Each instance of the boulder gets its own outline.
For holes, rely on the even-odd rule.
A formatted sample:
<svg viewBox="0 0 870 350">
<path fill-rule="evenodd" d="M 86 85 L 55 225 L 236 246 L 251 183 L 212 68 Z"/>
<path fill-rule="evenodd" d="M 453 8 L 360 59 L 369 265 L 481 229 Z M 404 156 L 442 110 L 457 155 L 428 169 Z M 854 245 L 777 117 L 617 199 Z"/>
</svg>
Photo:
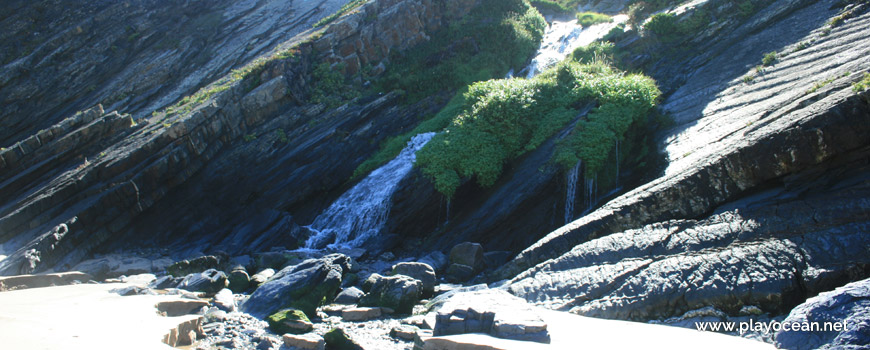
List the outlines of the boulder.
<svg viewBox="0 0 870 350">
<path fill-rule="evenodd" d="M 440 251 L 433 251 L 419 259 L 419 262 L 424 263 L 430 266 L 437 272 L 443 272 L 447 268 L 448 264 L 448 258 L 445 254 Z"/>
<path fill-rule="evenodd" d="M 323 337 L 327 345 L 330 349 L 341 350 L 363 350 L 363 347 L 358 344 L 350 338 L 344 330 L 340 328 L 334 328 L 326 333 Z"/>
<path fill-rule="evenodd" d="M 203 300 L 175 300 L 171 301 L 163 301 L 156 304 L 157 312 L 168 317 L 173 317 L 186 315 L 196 313 L 204 307 L 208 307 L 209 303 Z"/>
<path fill-rule="evenodd" d="M 70 284 L 87 282 L 91 280 L 92 276 L 88 274 L 80 272 L 67 272 L 63 273 L 46 274 L 34 275 L 21 275 L 5 277 L 0 277 L 0 292 L 5 291 L 21 289 L 36 288 L 55 286 L 70 285 Z"/>
<path fill-rule="evenodd" d="M 340 287 L 343 272 L 349 269 L 349 257 L 339 254 L 331 254 L 318 259 L 309 259 L 297 265 L 287 267 L 283 269 L 258 288 L 242 306 L 242 310 L 256 317 L 264 317 L 278 310 L 290 307 L 298 309 L 313 317 L 317 307 L 322 305 L 324 301 L 334 299 Z"/>
<path fill-rule="evenodd" d="M 193 273 L 186 276 L 182 279 L 178 285 L 178 288 L 190 291 L 200 291 L 209 294 L 214 294 L 225 288 L 227 283 L 227 276 L 222 272 L 214 269 L 210 269 L 200 273 Z"/>
<path fill-rule="evenodd" d="M 349 305 L 350 304 L 357 304 L 362 296 L 365 294 L 363 291 L 356 287 L 350 287 L 342 290 L 336 297 L 333 302 L 337 304 Z"/>
<path fill-rule="evenodd" d="M 176 288 L 181 282 L 184 278 L 183 277 L 163 276 L 149 283 L 147 287 L 154 289 L 161 289 Z"/>
<path fill-rule="evenodd" d="M 421 281 L 423 286 L 422 297 L 425 298 L 431 297 L 434 293 L 434 289 L 437 282 L 435 271 L 430 265 L 418 262 L 402 262 L 404 263 L 399 263 L 393 266 L 392 271 L 392 275 L 404 275 Z"/>
<path fill-rule="evenodd" d="M 407 276 L 401 275 L 386 277 L 376 274 L 372 274 L 364 284 L 364 289 L 369 288 L 368 293 L 360 299 L 360 306 L 370 306 L 387 307 L 395 310 L 396 313 L 408 314 L 412 312 L 414 307 L 421 298 L 422 292 L 422 282 Z"/>
<path fill-rule="evenodd" d="M 825 292 L 807 300 L 802 304 L 794 308 L 783 323 L 810 325 L 815 322 L 823 328 L 825 323 L 845 325 L 845 328 L 833 328 L 827 331 L 820 329 L 819 331 L 804 329 L 800 331 L 780 331 L 775 336 L 775 343 L 778 348 L 802 350 L 804 349 L 863 348 L 870 346 L 870 278 L 860 281 L 851 283 L 829 292 Z"/>
<path fill-rule="evenodd" d="M 303 334 L 313 330 L 313 325 L 305 313 L 300 310 L 294 309 L 284 309 L 273 314 L 267 317 L 266 320 L 269 325 L 269 327 L 274 333 L 279 334 L 291 333 L 294 334 Z"/>
<path fill-rule="evenodd" d="M 229 289 L 236 293 L 240 293 L 246 291 L 250 286 L 250 278 L 247 272 L 243 267 L 239 266 L 231 271 L 228 276 L 228 284 Z"/>
<path fill-rule="evenodd" d="M 195 319 L 189 320 L 181 323 L 164 336 L 163 341 L 166 344 L 173 347 L 192 345 L 198 338 L 204 336 L 204 332 L 202 326 L 204 320 L 203 316 Z"/>
<path fill-rule="evenodd" d="M 485 333 L 500 338 L 547 343 L 551 342 L 546 323 L 526 301 L 509 294 L 501 290 L 484 290 L 473 292 L 457 293 L 447 300 L 437 312 L 433 334 L 437 336 L 470 333 Z"/>
<path fill-rule="evenodd" d="M 449 256 L 449 264 L 459 264 L 472 267 L 477 272 L 482 271 L 485 266 L 484 254 L 482 246 L 477 243 L 466 242 L 455 245 L 451 250 Z"/>
<path fill-rule="evenodd" d="M 250 281 L 250 287 L 256 288 L 263 284 L 270 278 L 275 275 L 276 271 L 270 268 L 267 268 L 251 276 Z"/>
<path fill-rule="evenodd" d="M 211 255 L 209 256 L 203 256 L 190 260 L 183 260 L 172 264 L 166 269 L 168 274 L 178 277 L 206 271 L 210 269 L 220 269 L 221 265 L 221 258 Z"/>
<path fill-rule="evenodd" d="M 236 305 L 233 294 L 231 290 L 226 288 L 219 291 L 214 297 L 214 305 L 221 310 L 228 312 L 232 312 L 236 310 Z"/>
<path fill-rule="evenodd" d="M 284 345 L 291 350 L 324 350 L 326 345 L 324 338 L 315 334 L 305 334 L 301 335 L 285 334 L 283 338 Z"/>
<path fill-rule="evenodd" d="M 418 327 L 406 325 L 401 325 L 392 328 L 389 333 L 390 337 L 409 341 L 413 341 L 419 329 Z"/>
<path fill-rule="evenodd" d="M 377 307 L 359 307 L 357 308 L 350 308 L 342 310 L 341 314 L 343 321 L 366 321 L 375 318 L 380 317 L 382 314 L 381 308 Z"/>
<path fill-rule="evenodd" d="M 446 272 L 446 278 L 448 282 L 455 283 L 459 283 L 468 281 L 476 275 L 474 268 L 470 266 L 462 264 L 451 264 L 448 268 Z"/>
</svg>

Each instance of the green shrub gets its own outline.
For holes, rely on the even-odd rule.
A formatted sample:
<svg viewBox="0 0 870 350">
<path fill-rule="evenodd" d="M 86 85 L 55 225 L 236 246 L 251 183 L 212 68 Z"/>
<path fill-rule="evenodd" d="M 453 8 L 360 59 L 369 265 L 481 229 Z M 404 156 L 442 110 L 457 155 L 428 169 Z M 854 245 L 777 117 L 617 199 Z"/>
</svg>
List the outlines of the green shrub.
<svg viewBox="0 0 870 350">
<path fill-rule="evenodd" d="M 777 53 L 775 52 L 770 52 L 763 55 L 762 64 L 765 66 L 772 66 L 777 60 Z"/>
<path fill-rule="evenodd" d="M 603 23 L 608 23 L 614 21 L 611 17 L 605 14 L 598 13 L 592 12 L 584 12 L 580 13 L 577 13 L 576 16 L 579 24 L 584 27 L 588 27 L 596 24 Z"/>
<path fill-rule="evenodd" d="M 328 63 L 324 62 L 317 65 L 312 72 L 313 82 L 311 91 L 310 102 L 324 104 L 328 108 L 333 108 L 348 100 L 359 96 L 359 91 L 350 85 L 345 83 L 345 78 L 341 72 L 344 67 L 342 62 L 333 67 Z"/>
<path fill-rule="evenodd" d="M 677 17 L 671 13 L 659 13 L 652 16 L 648 22 L 644 25 L 644 29 L 648 32 L 665 39 L 669 39 L 678 34 L 680 31 L 677 21 Z"/>
<path fill-rule="evenodd" d="M 577 113 L 577 108 L 585 104 L 596 102 L 601 105 L 588 116 L 588 122 L 572 133 L 571 141 L 558 149 L 562 158 L 588 159 L 592 162 L 593 157 L 607 157 L 607 150 L 594 143 L 603 139 L 622 138 L 630 125 L 644 117 L 660 93 L 651 79 L 636 75 L 627 75 L 601 63 L 589 64 L 568 61 L 546 71 L 532 79 L 500 79 L 473 84 L 465 95 L 466 102 L 444 132 L 434 137 L 417 155 L 417 165 L 427 177 L 431 178 L 437 190 L 451 197 L 464 178 L 474 178 L 480 186 L 486 187 L 494 184 L 501 174 L 503 165 L 521 154 L 533 150 L 567 124 Z M 612 148 L 612 141 L 605 147 Z"/>
<path fill-rule="evenodd" d="M 615 46 L 612 42 L 593 42 L 592 44 L 575 49 L 571 54 L 571 58 L 577 62 L 586 63 L 601 62 L 607 64 L 611 63 L 615 50 Z"/>
<path fill-rule="evenodd" d="M 870 88 L 870 73 L 864 73 L 862 80 L 853 84 L 852 88 L 853 92 L 858 93 L 859 93 Z"/>
<path fill-rule="evenodd" d="M 567 1 L 563 1 L 565 0 L 559 2 L 550 0 L 531 0 L 530 3 L 531 5 L 540 10 L 547 10 L 555 12 L 571 13 L 576 11 L 577 5 L 575 4 L 573 6 L 569 3 L 579 3 L 579 0 Z"/>
<path fill-rule="evenodd" d="M 379 91 L 406 90 L 408 100 L 415 101 L 442 91 L 457 90 L 474 82 L 503 76 L 511 69 L 519 70 L 537 49 L 547 25 L 540 13 L 523 0 L 485 0 L 461 20 L 457 21 L 433 34 L 431 39 L 391 59 L 392 63 L 386 72 L 374 84 Z"/>
</svg>

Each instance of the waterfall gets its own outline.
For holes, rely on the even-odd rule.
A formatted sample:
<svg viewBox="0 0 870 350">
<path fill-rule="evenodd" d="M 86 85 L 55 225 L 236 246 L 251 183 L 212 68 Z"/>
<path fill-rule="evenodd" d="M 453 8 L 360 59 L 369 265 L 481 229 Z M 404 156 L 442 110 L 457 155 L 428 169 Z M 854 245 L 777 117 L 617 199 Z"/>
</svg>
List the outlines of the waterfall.
<svg viewBox="0 0 870 350">
<path fill-rule="evenodd" d="M 618 24 L 627 20 L 627 16 L 621 15 L 613 16 L 613 22 L 594 25 L 584 29 L 576 20 L 566 21 L 552 21 L 545 33 L 540 47 L 529 65 L 520 72 L 520 76 L 525 73 L 526 78 L 532 78 L 544 70 L 563 60 L 577 48 L 583 46 L 588 45 L 607 34 L 610 30 Z"/>
<path fill-rule="evenodd" d="M 619 139 L 617 138 L 615 142 L 615 152 L 616 168 L 615 183 L 615 187 L 619 187 Z"/>
<path fill-rule="evenodd" d="M 582 161 L 578 161 L 576 165 L 567 173 L 567 186 L 565 208 L 564 218 L 566 224 L 570 222 L 573 218 L 575 201 L 576 186 L 579 176 Z"/>
<path fill-rule="evenodd" d="M 436 133 L 432 132 L 415 135 L 396 158 L 372 172 L 368 176 L 342 195 L 323 212 L 307 227 L 314 233 L 305 243 L 305 248 L 321 248 L 328 243 L 333 242 L 330 246 L 357 246 L 363 243 L 369 238 L 378 234 L 386 222 L 390 208 L 392 195 L 397 188 L 400 181 L 412 170 L 415 159 L 415 152 L 422 148 Z"/>
<path fill-rule="evenodd" d="M 445 226 L 449 223 L 451 203 L 451 199 L 449 198 L 447 198 L 446 209 L 446 213 L 444 226 Z"/>
<path fill-rule="evenodd" d="M 585 191 L 584 202 L 587 208 L 586 212 L 590 211 L 597 201 L 597 180 L 596 182 L 597 174 L 591 178 L 585 178 Z"/>
</svg>

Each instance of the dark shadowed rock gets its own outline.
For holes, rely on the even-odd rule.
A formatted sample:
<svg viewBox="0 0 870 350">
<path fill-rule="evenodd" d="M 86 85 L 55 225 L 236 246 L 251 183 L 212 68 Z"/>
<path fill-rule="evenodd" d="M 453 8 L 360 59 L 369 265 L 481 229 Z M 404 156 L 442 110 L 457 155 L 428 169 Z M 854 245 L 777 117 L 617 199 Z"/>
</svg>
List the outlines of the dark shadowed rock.
<svg viewBox="0 0 870 350">
<path fill-rule="evenodd" d="M 290 307 L 298 309 L 313 317 L 315 313 L 315 309 L 323 303 L 334 298 L 338 292 L 341 284 L 343 271 L 349 270 L 349 258 L 340 254 L 334 254 L 317 259 L 309 259 L 297 265 L 286 267 L 270 278 L 267 282 L 260 286 L 242 306 L 242 310 L 255 316 L 262 318 L 280 309 Z"/>
<path fill-rule="evenodd" d="M 459 264 L 469 266 L 478 272 L 484 268 L 485 264 L 482 246 L 478 243 L 465 242 L 457 245 L 452 248 L 449 255 L 449 264 Z"/>
<path fill-rule="evenodd" d="M 347 332 L 346 332 L 341 328 L 334 328 L 326 333 L 323 337 L 329 349 L 344 350 L 363 350 L 362 346 L 361 346 L 348 336 Z"/>
<path fill-rule="evenodd" d="M 358 303 L 360 298 L 365 294 L 363 291 L 356 287 L 349 287 L 343 289 L 335 298 L 333 302 L 337 304 L 342 304 L 346 305 Z"/>
<path fill-rule="evenodd" d="M 240 268 L 235 268 L 229 273 L 228 278 L 228 285 L 229 289 L 236 293 L 240 293 L 247 290 L 250 286 L 250 278 L 247 272 L 243 267 L 238 267 Z"/>
<path fill-rule="evenodd" d="M 176 288 L 180 284 L 184 277 L 163 276 L 149 283 L 148 287 L 154 289 L 161 289 Z"/>
<path fill-rule="evenodd" d="M 430 266 L 437 272 L 444 272 L 448 265 L 448 258 L 445 254 L 440 251 L 433 251 L 419 259 L 419 262 L 424 263 Z"/>
<path fill-rule="evenodd" d="M 825 292 L 807 300 L 802 304 L 794 308 L 783 323 L 810 324 L 817 322 L 823 328 L 825 323 L 840 323 L 846 325 L 845 329 L 840 329 L 828 331 L 823 330 L 778 332 L 775 337 L 777 347 L 785 349 L 853 349 L 866 348 L 870 343 L 870 278 L 860 281 L 851 283 L 830 292 Z"/>
<path fill-rule="evenodd" d="M 393 266 L 392 271 L 392 275 L 404 275 L 421 281 L 423 286 L 422 295 L 423 298 L 428 298 L 433 295 L 435 286 L 437 284 L 437 280 L 435 272 L 433 268 L 427 264 L 418 262 L 403 262 Z"/>
<path fill-rule="evenodd" d="M 372 274 L 363 285 L 368 288 L 367 294 L 360 299 L 359 306 L 373 306 L 391 308 L 397 313 L 408 314 L 413 311 L 413 307 L 421 298 L 423 286 L 420 281 L 404 275 L 398 275 L 386 277 L 376 274 Z"/>
<path fill-rule="evenodd" d="M 198 273 L 211 269 L 221 269 L 221 257 L 210 255 L 208 256 L 203 256 L 189 260 L 183 260 L 175 263 L 167 267 L 167 273 L 176 277 L 181 277 L 189 275 L 189 274 Z"/>
<path fill-rule="evenodd" d="M 190 291 L 197 291 L 204 292 L 208 294 L 214 294 L 225 288 L 227 283 L 227 278 L 224 272 L 213 269 L 210 269 L 203 272 L 190 274 L 184 277 L 179 283 L 177 288 L 178 288 Z"/>
<path fill-rule="evenodd" d="M 475 270 L 471 266 L 460 264 L 451 264 L 448 268 L 445 274 L 448 282 L 455 283 L 459 283 L 464 282 L 469 280 L 476 275 Z"/>
</svg>

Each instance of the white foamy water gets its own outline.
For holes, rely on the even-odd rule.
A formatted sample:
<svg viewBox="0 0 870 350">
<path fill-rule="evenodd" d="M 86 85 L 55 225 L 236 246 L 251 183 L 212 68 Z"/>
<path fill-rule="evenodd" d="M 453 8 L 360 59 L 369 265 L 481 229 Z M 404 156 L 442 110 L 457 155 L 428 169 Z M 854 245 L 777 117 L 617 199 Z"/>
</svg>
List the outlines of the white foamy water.
<svg viewBox="0 0 870 350">
<path fill-rule="evenodd" d="M 545 32 L 540 49 L 537 52 L 529 65 L 521 72 L 525 73 L 526 78 L 532 78 L 544 70 L 563 60 L 572 52 L 579 47 L 588 45 L 607 34 L 613 28 L 617 25 L 626 21 L 627 15 L 618 15 L 613 17 L 613 22 L 597 24 L 584 29 L 576 20 L 566 21 L 553 21 Z"/>
<path fill-rule="evenodd" d="M 378 234 L 386 222 L 390 209 L 392 196 L 401 181 L 412 169 L 416 159 L 415 152 L 422 148 L 436 133 L 430 132 L 414 136 L 396 158 L 372 172 L 368 176 L 342 195 L 314 220 L 307 228 L 315 232 L 306 242 L 305 248 L 322 248 L 326 243 L 331 247 L 357 247 L 371 237 Z"/>
<path fill-rule="evenodd" d="M 582 161 L 578 161 L 576 165 L 568 172 L 567 177 L 567 186 L 565 208 L 564 219 L 566 224 L 572 221 L 574 217 L 574 212 L 577 184 L 582 163 Z"/>
</svg>

